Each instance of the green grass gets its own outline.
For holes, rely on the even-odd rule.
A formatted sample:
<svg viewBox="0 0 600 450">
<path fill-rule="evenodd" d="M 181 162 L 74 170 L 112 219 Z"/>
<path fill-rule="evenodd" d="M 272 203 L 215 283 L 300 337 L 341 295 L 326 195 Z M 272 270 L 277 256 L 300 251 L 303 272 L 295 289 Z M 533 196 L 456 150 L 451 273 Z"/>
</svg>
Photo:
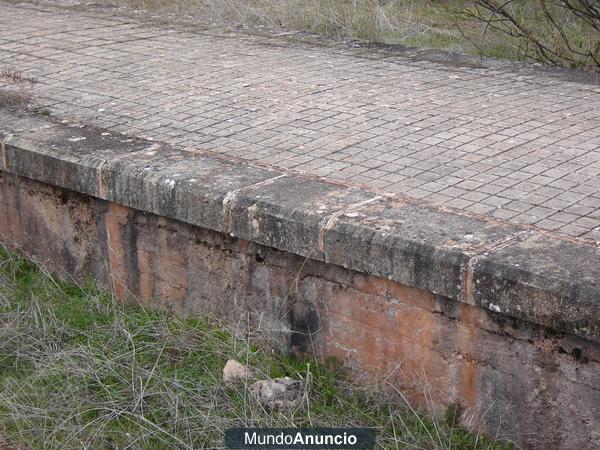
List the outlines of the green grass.
<svg viewBox="0 0 600 450">
<path fill-rule="evenodd" d="M 344 39 L 450 50 L 473 55 L 513 60 L 540 61 L 540 56 L 527 38 L 511 36 L 501 30 L 512 31 L 508 21 L 477 6 L 475 0 L 222 0 L 102 0 L 105 4 L 124 5 L 139 9 L 181 13 L 204 22 L 256 30 L 260 29 L 278 33 L 297 31 L 313 33 Z M 589 56 L 581 56 L 575 52 L 600 53 L 600 33 L 576 15 L 554 5 L 548 0 L 544 0 L 550 9 L 556 10 L 554 16 L 560 31 L 545 17 L 540 6 L 540 0 L 515 0 L 508 2 L 498 0 L 498 5 L 503 5 L 539 39 L 558 53 L 549 63 L 592 70 L 600 69 Z M 562 40 L 563 34 L 569 40 L 569 47 Z"/>
<path fill-rule="evenodd" d="M 443 420 L 436 420 L 415 411 L 398 395 L 352 385 L 331 360 L 322 364 L 269 354 L 255 346 L 250 335 L 237 333 L 233 327 L 205 317 L 180 317 L 139 305 L 127 306 L 117 303 L 110 294 L 95 289 L 92 283 L 82 287 L 60 281 L 24 258 L 5 252 L 0 248 L 0 434 L 5 446 L 37 448 L 218 448 L 222 446 L 224 429 L 234 426 L 361 426 L 377 427 L 379 448 L 510 448 L 507 444 L 496 443 L 457 427 L 450 408 Z M 293 411 L 266 411 L 253 400 L 246 386 L 224 387 L 220 380 L 222 368 L 228 358 L 235 358 L 259 369 L 264 377 L 288 376 L 304 381 L 309 394 L 301 406 Z"/>
</svg>

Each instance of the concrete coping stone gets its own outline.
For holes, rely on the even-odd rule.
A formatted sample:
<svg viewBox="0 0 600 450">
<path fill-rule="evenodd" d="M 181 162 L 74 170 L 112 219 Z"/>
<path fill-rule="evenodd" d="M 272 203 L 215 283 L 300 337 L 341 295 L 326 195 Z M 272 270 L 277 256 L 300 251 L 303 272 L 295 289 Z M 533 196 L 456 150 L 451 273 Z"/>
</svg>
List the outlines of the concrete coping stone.
<svg viewBox="0 0 600 450">
<path fill-rule="evenodd" d="M 2 171 L 223 233 L 350 269 L 387 278 L 455 300 L 487 309 L 493 314 L 516 318 L 547 327 L 554 333 L 574 335 L 600 343 L 600 249 L 597 243 L 579 241 L 526 226 L 419 204 L 411 200 L 335 184 L 301 175 L 250 165 L 147 140 L 117 135 L 85 126 L 63 123 L 0 110 L 0 139 L 2 143 Z"/>
</svg>

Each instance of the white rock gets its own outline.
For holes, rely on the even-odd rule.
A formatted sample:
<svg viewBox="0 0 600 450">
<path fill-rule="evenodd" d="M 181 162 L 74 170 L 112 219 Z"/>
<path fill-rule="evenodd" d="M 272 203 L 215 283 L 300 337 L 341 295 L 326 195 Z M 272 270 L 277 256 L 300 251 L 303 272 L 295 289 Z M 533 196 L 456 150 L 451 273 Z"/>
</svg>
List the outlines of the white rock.
<svg viewBox="0 0 600 450">
<path fill-rule="evenodd" d="M 253 369 L 235 360 L 229 359 L 223 369 L 222 379 L 224 383 L 229 383 L 233 382 L 237 380 L 247 381 L 254 378 L 255 374 Z"/>
</svg>

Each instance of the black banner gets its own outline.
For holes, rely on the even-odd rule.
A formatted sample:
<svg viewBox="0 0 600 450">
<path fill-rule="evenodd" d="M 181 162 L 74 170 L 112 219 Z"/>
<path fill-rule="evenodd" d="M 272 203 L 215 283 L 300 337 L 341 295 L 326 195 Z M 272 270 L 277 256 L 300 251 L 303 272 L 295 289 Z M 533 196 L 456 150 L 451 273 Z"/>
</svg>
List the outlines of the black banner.
<svg viewBox="0 0 600 450">
<path fill-rule="evenodd" d="M 367 428 L 232 428 L 225 431 L 225 447 L 229 449 L 369 449 L 373 449 L 375 445 L 375 430 Z"/>
</svg>

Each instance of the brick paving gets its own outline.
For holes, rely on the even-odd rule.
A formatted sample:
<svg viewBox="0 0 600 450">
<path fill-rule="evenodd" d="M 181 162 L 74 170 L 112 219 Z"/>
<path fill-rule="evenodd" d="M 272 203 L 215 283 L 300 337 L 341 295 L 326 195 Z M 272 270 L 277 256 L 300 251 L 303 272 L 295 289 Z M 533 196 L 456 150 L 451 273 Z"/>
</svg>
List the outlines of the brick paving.
<svg viewBox="0 0 600 450">
<path fill-rule="evenodd" d="M 190 32 L 177 27 L 165 28 L 102 12 L 0 2 L 0 66 L 15 66 L 39 81 L 32 87 L 40 105 L 48 107 L 53 115 L 81 121 L 107 129 L 288 169 L 419 199 L 438 205 L 530 225 L 575 237 L 600 241 L 600 84 L 570 81 L 547 72 L 519 69 L 458 67 L 401 57 L 368 56 L 352 49 L 307 46 L 253 36 L 214 32 Z"/>
</svg>

